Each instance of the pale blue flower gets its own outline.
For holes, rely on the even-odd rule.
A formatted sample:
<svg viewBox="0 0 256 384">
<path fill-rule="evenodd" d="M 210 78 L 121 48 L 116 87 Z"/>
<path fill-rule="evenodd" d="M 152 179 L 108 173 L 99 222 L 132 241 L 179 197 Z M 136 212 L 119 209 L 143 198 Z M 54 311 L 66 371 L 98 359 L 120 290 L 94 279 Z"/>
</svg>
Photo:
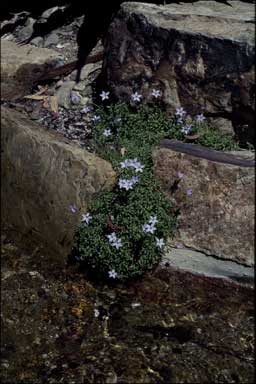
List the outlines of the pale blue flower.
<svg viewBox="0 0 256 384">
<path fill-rule="evenodd" d="M 92 111 L 92 107 L 88 106 L 86 106 L 79 112 L 86 114 Z"/>
<path fill-rule="evenodd" d="M 111 136 L 112 134 L 110 129 L 105 129 L 103 133 L 104 136 L 107 137 Z"/>
<path fill-rule="evenodd" d="M 186 135 L 191 131 L 192 127 L 192 125 L 190 124 L 186 124 L 188 125 L 183 126 L 181 130 L 182 133 Z"/>
<path fill-rule="evenodd" d="M 92 117 L 92 121 L 95 123 L 101 120 L 101 117 L 99 115 L 95 115 Z"/>
<path fill-rule="evenodd" d="M 192 189 L 186 189 L 186 192 L 187 196 L 192 196 L 193 192 Z"/>
<path fill-rule="evenodd" d="M 109 278 L 111 278 L 115 279 L 117 276 L 117 274 L 113 268 L 112 270 L 108 272 Z"/>
<path fill-rule="evenodd" d="M 155 237 L 156 242 L 156 246 L 161 249 L 165 246 L 165 243 L 163 238 L 161 238 Z"/>
<path fill-rule="evenodd" d="M 184 107 L 178 107 L 180 108 L 176 108 L 176 110 L 175 115 L 180 117 L 181 119 L 185 114 L 186 116 L 186 111 L 182 108 Z"/>
<path fill-rule="evenodd" d="M 131 97 L 132 101 L 136 101 L 140 102 L 142 97 L 141 93 L 140 95 L 137 91 L 135 92 L 131 95 Z"/>
<path fill-rule="evenodd" d="M 156 229 L 154 225 L 150 224 L 144 224 L 142 227 L 144 233 L 149 233 L 153 234 L 154 233 Z"/>
<path fill-rule="evenodd" d="M 109 99 L 109 93 L 111 92 L 108 92 L 102 91 L 100 95 L 100 96 L 102 100 L 103 101 Z"/>
<path fill-rule="evenodd" d="M 153 225 L 154 225 L 158 222 L 157 217 L 156 215 L 152 215 L 151 217 L 150 215 L 149 223 Z"/>
<path fill-rule="evenodd" d="M 159 90 L 153 89 L 151 95 L 156 98 L 159 98 L 161 95 L 161 91 Z"/>
<path fill-rule="evenodd" d="M 197 115 L 196 116 L 195 118 L 198 123 L 200 123 L 204 121 L 206 119 L 204 115 L 202 113 Z"/>
<path fill-rule="evenodd" d="M 81 222 L 86 225 L 88 225 L 91 219 L 92 219 L 92 215 L 91 217 L 90 213 L 85 213 L 87 214 L 82 214 L 82 218 Z"/>
<path fill-rule="evenodd" d="M 100 313 L 98 309 L 95 308 L 94 311 L 94 317 L 98 318 L 96 317 L 98 317 Z"/>
<path fill-rule="evenodd" d="M 117 249 L 121 248 L 122 246 L 122 244 L 121 239 L 117 239 L 110 244 Z"/>
<path fill-rule="evenodd" d="M 114 232 L 113 232 L 109 235 L 107 235 L 107 239 L 108 238 L 110 243 L 115 242 L 117 239 L 116 233 Z"/>
</svg>

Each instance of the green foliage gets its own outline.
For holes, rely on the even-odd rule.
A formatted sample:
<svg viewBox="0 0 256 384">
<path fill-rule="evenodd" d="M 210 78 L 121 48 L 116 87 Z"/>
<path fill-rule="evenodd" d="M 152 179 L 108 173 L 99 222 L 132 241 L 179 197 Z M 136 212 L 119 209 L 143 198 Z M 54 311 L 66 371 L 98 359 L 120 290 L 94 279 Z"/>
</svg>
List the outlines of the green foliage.
<svg viewBox="0 0 256 384">
<path fill-rule="evenodd" d="M 105 107 L 96 107 L 95 114 L 100 116 L 100 120 L 93 124 L 93 138 L 92 143 L 96 152 L 101 156 L 110 161 L 117 173 L 119 179 L 130 179 L 135 176 L 139 178 L 130 190 L 123 189 L 117 184 L 112 192 L 102 193 L 91 205 L 89 211 L 92 218 L 88 224 L 81 224 L 76 231 L 73 253 L 79 261 L 94 269 L 104 276 L 108 276 L 108 271 L 116 271 L 118 279 L 123 280 L 141 275 L 159 262 L 163 250 L 158 246 L 156 238 L 164 240 L 173 233 L 176 223 L 176 218 L 173 212 L 170 202 L 166 199 L 152 173 L 152 151 L 162 138 L 168 138 L 184 140 L 186 136 L 182 132 L 182 125 L 175 116 L 168 120 L 158 106 L 141 105 L 133 108 L 125 104 L 116 104 Z M 221 134 L 215 129 L 205 123 L 192 122 L 190 134 L 198 134 L 197 142 L 203 145 L 223 150 L 233 149 L 237 147 L 235 143 L 229 136 Z M 142 172 L 138 172 L 132 167 L 121 167 L 121 163 L 126 159 L 137 159 L 144 167 Z M 154 233 L 144 233 L 143 225 L 148 223 L 151 216 L 156 216 L 157 221 Z M 121 243 L 120 248 L 116 249 L 107 236 L 114 232 Z M 110 135 L 106 136 L 106 129 Z"/>
</svg>

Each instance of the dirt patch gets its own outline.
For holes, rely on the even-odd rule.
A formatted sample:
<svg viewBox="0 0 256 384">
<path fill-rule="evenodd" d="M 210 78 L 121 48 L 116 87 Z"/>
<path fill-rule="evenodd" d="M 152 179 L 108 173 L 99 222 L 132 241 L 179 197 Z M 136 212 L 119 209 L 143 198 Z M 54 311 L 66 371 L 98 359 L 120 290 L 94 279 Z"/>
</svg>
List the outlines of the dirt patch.
<svg viewBox="0 0 256 384">
<path fill-rule="evenodd" d="M 49 263 L 47 256 L 36 244 L 28 250 L 23 239 L 16 238 L 15 242 L 11 241 L 9 234 L 3 234 L 2 239 L 2 382 L 7 383 L 39 384 L 44 383 L 179 383 L 215 382 L 220 383 L 253 383 L 254 367 L 254 320 L 253 290 L 205 278 L 163 269 L 148 274 L 141 280 L 123 284 L 108 285 L 104 282 L 93 279 L 73 265 L 68 265 L 63 269 Z"/>
</svg>

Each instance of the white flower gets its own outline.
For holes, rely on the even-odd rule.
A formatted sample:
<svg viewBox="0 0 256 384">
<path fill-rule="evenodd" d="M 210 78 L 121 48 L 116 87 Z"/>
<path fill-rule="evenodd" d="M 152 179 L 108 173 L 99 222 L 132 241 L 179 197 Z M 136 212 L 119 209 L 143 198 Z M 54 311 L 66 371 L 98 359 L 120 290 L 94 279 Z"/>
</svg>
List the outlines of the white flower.
<svg viewBox="0 0 256 384">
<path fill-rule="evenodd" d="M 131 176 L 133 177 L 129 180 L 131 181 L 133 185 L 139 182 L 139 177 L 137 176 Z"/>
<path fill-rule="evenodd" d="M 92 111 L 92 108 L 90 106 L 86 106 L 79 112 L 86 114 Z"/>
<path fill-rule="evenodd" d="M 134 177 L 130 178 L 132 179 L 119 179 L 119 180 L 118 184 L 120 188 L 124 188 L 125 190 L 129 190 L 133 188 L 134 184 L 136 184 L 138 181 L 138 179 Z"/>
<path fill-rule="evenodd" d="M 110 129 L 105 129 L 103 133 L 104 136 L 107 137 L 111 136 L 111 134 L 112 134 Z"/>
<path fill-rule="evenodd" d="M 94 316 L 97 318 L 98 317 L 100 313 L 98 309 L 94 309 Z"/>
<path fill-rule="evenodd" d="M 181 106 L 180 108 L 176 108 L 176 110 L 175 115 L 181 117 L 182 118 L 186 113 L 186 112 Z"/>
<path fill-rule="evenodd" d="M 197 115 L 195 119 L 196 119 L 196 121 L 200 123 L 204 121 L 206 119 L 204 115 L 202 113 L 198 115 Z"/>
<path fill-rule="evenodd" d="M 191 131 L 192 127 L 192 125 L 190 124 L 186 124 L 188 125 L 183 126 L 181 130 L 182 133 L 186 135 Z"/>
<path fill-rule="evenodd" d="M 156 98 L 157 98 L 161 96 L 161 91 L 159 90 L 153 89 L 151 95 Z"/>
<path fill-rule="evenodd" d="M 144 233 L 152 233 L 152 234 L 154 233 L 156 229 L 154 225 L 152 224 L 144 224 L 142 227 Z"/>
<path fill-rule="evenodd" d="M 95 122 L 97 122 L 101 120 L 101 117 L 99 115 L 95 115 L 92 117 L 92 121 Z"/>
<path fill-rule="evenodd" d="M 140 100 L 142 97 L 141 93 L 140 95 L 137 91 L 135 92 L 131 95 L 131 97 L 132 101 L 136 101 L 140 102 Z"/>
<path fill-rule="evenodd" d="M 131 306 L 132 308 L 136 308 L 141 306 L 141 303 L 135 302 L 131 304 Z"/>
<path fill-rule="evenodd" d="M 116 279 L 115 278 L 117 277 L 117 274 L 113 268 L 112 270 L 108 272 L 110 278 Z"/>
<path fill-rule="evenodd" d="M 158 221 L 156 215 L 152 215 L 154 216 L 150 216 L 149 223 L 154 226 Z"/>
<path fill-rule="evenodd" d="M 100 96 L 103 102 L 103 100 L 105 100 L 109 99 L 109 93 L 111 92 L 108 92 L 102 91 L 100 95 Z"/>
<path fill-rule="evenodd" d="M 142 172 L 145 166 L 140 163 L 137 158 L 133 159 L 127 159 L 120 163 L 122 169 L 123 168 L 134 168 L 136 173 L 138 172 Z"/>
<path fill-rule="evenodd" d="M 159 238 L 155 237 L 156 242 L 156 246 L 161 249 L 164 247 L 165 243 L 163 238 Z"/>
<path fill-rule="evenodd" d="M 117 239 L 110 244 L 117 249 L 121 248 L 122 246 L 122 244 L 121 239 Z"/>
<path fill-rule="evenodd" d="M 87 226 L 92 218 L 92 215 L 91 217 L 90 213 L 86 213 L 88 214 L 82 214 L 82 220 L 81 220 L 84 225 L 85 223 Z"/>
<path fill-rule="evenodd" d="M 114 232 L 113 232 L 109 235 L 107 235 L 107 239 L 108 238 L 110 243 L 115 242 L 117 239 L 116 233 Z"/>
</svg>

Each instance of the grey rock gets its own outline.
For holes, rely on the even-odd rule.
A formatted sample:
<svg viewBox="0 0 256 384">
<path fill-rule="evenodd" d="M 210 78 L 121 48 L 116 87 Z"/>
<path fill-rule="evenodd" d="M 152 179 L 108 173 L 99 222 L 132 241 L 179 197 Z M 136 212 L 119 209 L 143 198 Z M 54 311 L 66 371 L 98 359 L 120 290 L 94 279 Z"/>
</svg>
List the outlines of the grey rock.
<svg viewBox="0 0 256 384">
<path fill-rule="evenodd" d="M 44 43 L 44 39 L 41 37 L 40 36 L 33 38 L 30 42 L 30 44 L 38 47 L 43 47 Z"/>
<path fill-rule="evenodd" d="M 63 263 L 72 246 L 74 231 L 81 219 L 81 214 L 88 210 L 88 205 L 99 192 L 111 189 L 115 183 L 116 179 L 115 173 L 110 163 L 69 142 L 60 135 L 46 129 L 37 123 L 31 121 L 18 112 L 2 107 L 1 111 L 2 121 L 1 137 L 2 141 L 2 180 L 1 218 L 6 227 L 14 228 L 27 237 L 31 236 L 45 246 L 51 256 Z M 73 205 L 74 213 L 70 212 Z"/>
<path fill-rule="evenodd" d="M 108 32 L 105 49 L 109 53 L 104 57 L 103 70 L 103 76 L 108 88 L 117 98 L 128 100 L 136 84 L 141 86 L 140 91 L 146 100 L 150 97 L 150 91 L 154 88 L 159 88 L 162 92 L 164 102 L 169 113 L 173 113 L 177 107 L 183 106 L 190 115 L 194 115 L 202 111 L 207 115 L 217 118 L 226 117 L 230 120 L 236 133 L 242 142 L 254 143 L 255 109 L 255 71 L 254 67 L 255 51 L 254 5 L 238 1 L 228 1 L 230 5 L 208 0 L 191 3 L 183 3 L 160 6 L 149 4 L 130 2 L 123 3 L 120 11 L 111 24 Z"/>
<path fill-rule="evenodd" d="M 191 272 L 191 273 L 203 275 L 212 277 L 217 278 L 223 278 L 231 280 L 241 284 L 253 286 L 254 284 L 254 267 L 247 267 L 243 266 L 231 261 L 218 259 L 192 249 L 183 249 L 171 248 L 166 251 L 163 257 L 161 264 L 162 267 L 166 264 L 172 267 Z"/>
<path fill-rule="evenodd" d="M 56 93 L 56 96 L 58 100 L 58 105 L 67 109 L 69 109 L 71 106 L 71 93 L 73 88 L 75 84 L 75 81 L 65 81 L 58 89 Z"/>
<path fill-rule="evenodd" d="M 254 265 L 254 257 L 255 187 L 255 168 L 212 161 L 205 158 L 196 157 L 188 154 L 165 148 L 160 148 L 153 154 L 154 164 L 154 172 L 159 181 L 164 192 L 168 198 L 180 212 L 178 219 L 178 228 L 171 244 L 179 243 L 186 248 L 191 248 L 223 259 L 230 260 L 249 266 Z M 243 159 L 254 159 L 254 153 L 250 151 L 231 152 Z M 178 171 L 185 175 L 178 183 Z M 172 190 L 175 180 L 178 184 L 178 189 Z"/>
<path fill-rule="evenodd" d="M 61 57 L 56 51 L 44 48 L 38 48 L 32 45 L 19 46 L 13 42 L 4 40 L 1 43 L 1 96 L 2 100 L 14 100 L 24 96 L 29 93 L 34 82 L 44 73 L 45 69 Z"/>
<path fill-rule="evenodd" d="M 49 48 L 53 46 L 53 47 L 57 47 L 55 46 L 57 45 L 59 41 L 59 37 L 57 33 L 55 32 L 53 32 L 49 34 L 46 38 L 44 42 L 44 47 Z"/>
</svg>

